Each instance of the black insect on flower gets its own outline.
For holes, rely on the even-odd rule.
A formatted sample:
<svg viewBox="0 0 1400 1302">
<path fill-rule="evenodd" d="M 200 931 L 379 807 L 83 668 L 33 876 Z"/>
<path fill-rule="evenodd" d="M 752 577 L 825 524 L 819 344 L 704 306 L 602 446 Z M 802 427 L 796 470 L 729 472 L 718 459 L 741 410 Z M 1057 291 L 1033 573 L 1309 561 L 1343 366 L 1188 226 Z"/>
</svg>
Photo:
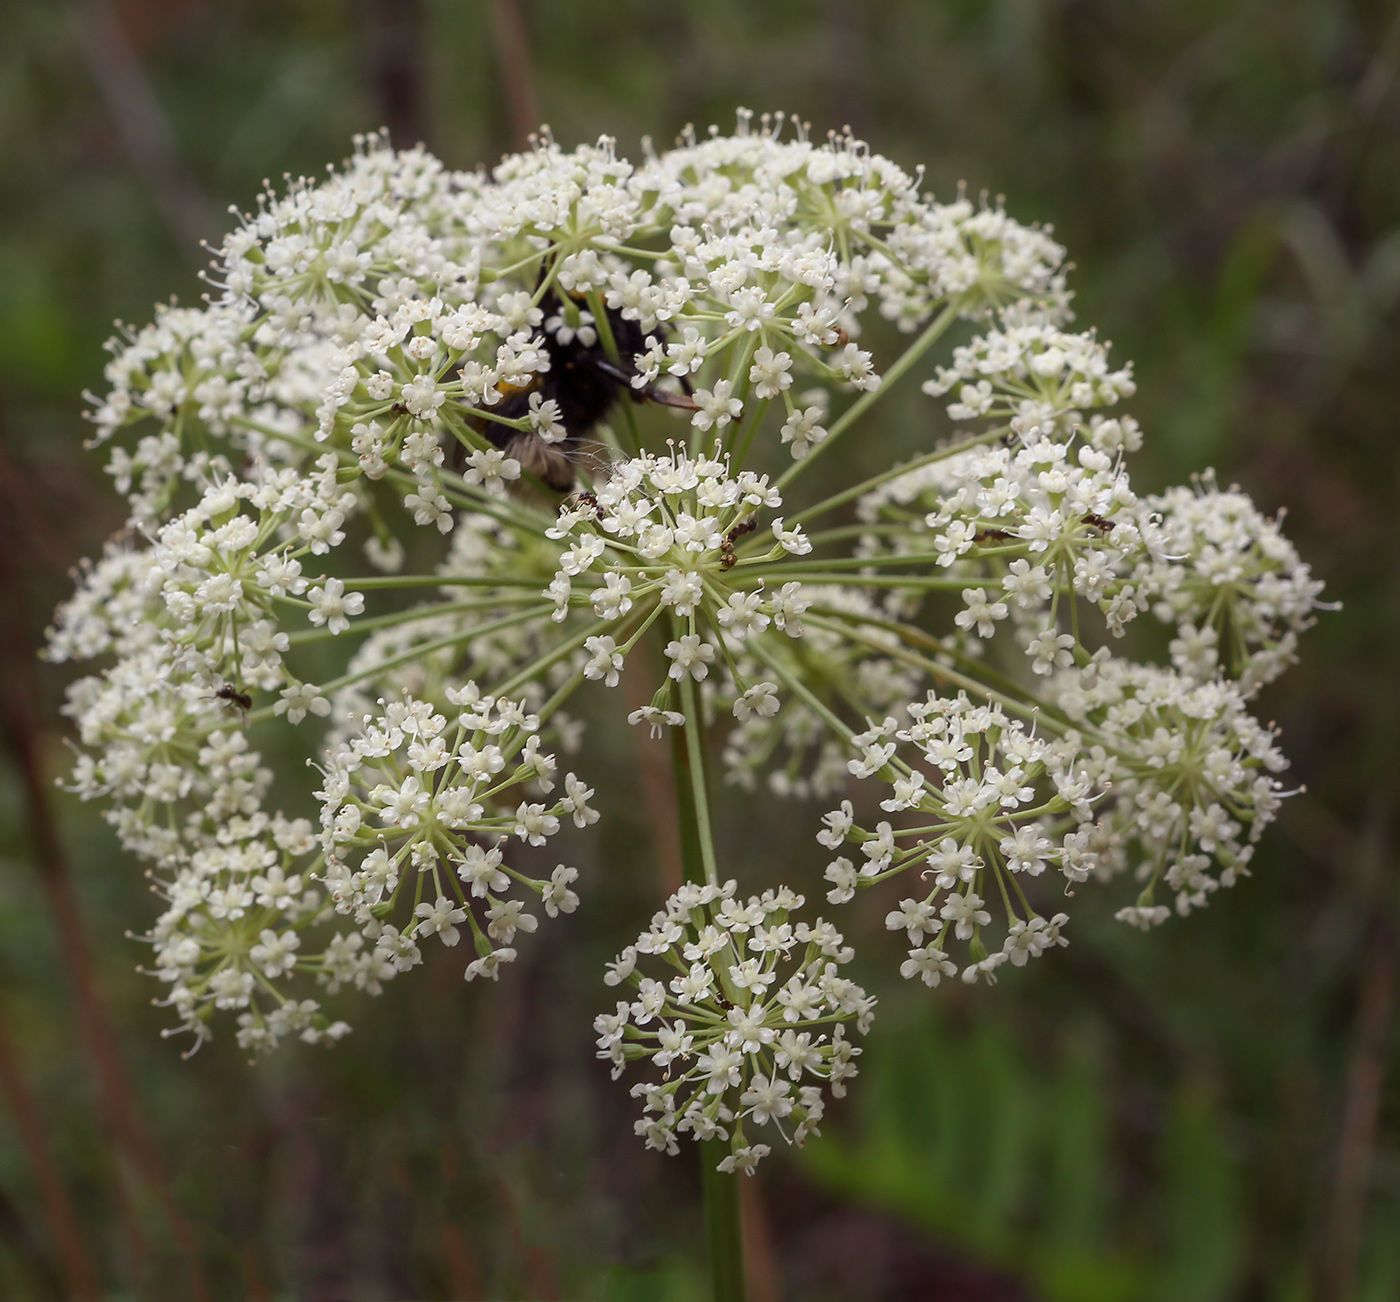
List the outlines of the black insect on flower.
<svg viewBox="0 0 1400 1302">
<path fill-rule="evenodd" d="M 690 411 L 697 410 L 687 380 L 682 380 L 683 393 L 668 392 L 651 385 L 633 385 L 637 372 L 631 358 L 648 347 L 640 325 L 613 308 L 605 308 L 606 321 L 616 353 L 615 359 L 594 317 L 574 294 L 562 298 L 551 288 L 539 303 L 543 319 L 533 341 L 549 355 L 549 370 L 535 375 L 527 386 L 499 385 L 500 401 L 491 408 L 493 416 L 510 420 L 523 419 L 534 409 L 546 413 L 546 429 L 517 430 L 485 417 L 474 418 L 473 427 L 520 464 L 522 471 L 560 492 L 569 492 L 575 481 L 575 465 L 586 456 L 583 443 L 625 392 L 633 402 L 653 402 Z"/>
<path fill-rule="evenodd" d="M 250 694 L 241 691 L 232 684 L 225 683 L 216 689 L 213 694 L 213 698 L 235 707 L 245 714 L 252 709 L 253 702 Z"/>
</svg>

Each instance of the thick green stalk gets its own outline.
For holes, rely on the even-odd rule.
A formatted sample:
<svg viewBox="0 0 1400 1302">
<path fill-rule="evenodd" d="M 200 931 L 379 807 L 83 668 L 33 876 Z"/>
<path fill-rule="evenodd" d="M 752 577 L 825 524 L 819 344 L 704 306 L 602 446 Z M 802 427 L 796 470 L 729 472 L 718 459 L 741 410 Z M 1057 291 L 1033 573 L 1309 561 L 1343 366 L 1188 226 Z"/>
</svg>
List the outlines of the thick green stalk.
<svg viewBox="0 0 1400 1302">
<path fill-rule="evenodd" d="M 738 1177 L 717 1170 L 728 1146 L 716 1139 L 701 1143 L 702 1184 L 713 1302 L 745 1302 L 746 1294 Z M 687 712 L 687 725 L 671 730 L 672 756 L 678 830 L 684 876 L 690 882 L 705 883 L 707 875 L 696 794 L 708 784 L 702 743 L 700 718 Z"/>
<path fill-rule="evenodd" d="M 710 1260 L 713 1302 L 745 1302 L 746 1294 L 738 1175 L 719 1171 L 716 1166 L 726 1153 L 727 1145 L 718 1139 L 701 1143 L 702 1174 L 705 1208 L 706 1235 Z"/>
</svg>

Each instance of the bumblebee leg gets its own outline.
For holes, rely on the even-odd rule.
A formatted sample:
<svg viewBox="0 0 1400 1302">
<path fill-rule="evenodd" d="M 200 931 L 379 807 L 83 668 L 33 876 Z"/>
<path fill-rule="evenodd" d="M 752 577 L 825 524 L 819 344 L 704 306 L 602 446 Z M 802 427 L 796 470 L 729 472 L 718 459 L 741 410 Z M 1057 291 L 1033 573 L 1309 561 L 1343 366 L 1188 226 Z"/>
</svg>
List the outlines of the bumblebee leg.
<svg viewBox="0 0 1400 1302">
<path fill-rule="evenodd" d="M 681 394 L 671 393 L 648 386 L 638 392 L 639 399 L 678 409 L 692 411 L 699 410 L 698 405 L 689 393 Z"/>
<path fill-rule="evenodd" d="M 630 387 L 631 382 L 634 372 L 627 371 L 610 360 L 599 357 L 591 358 L 591 365 L 597 370 L 620 384 Z"/>
<path fill-rule="evenodd" d="M 649 385 L 638 389 L 631 386 L 633 375 L 607 359 L 596 359 L 591 363 L 596 369 L 618 383 L 627 387 L 634 402 L 650 401 L 662 405 L 695 412 L 698 408 L 691 395 L 692 389 L 687 379 L 682 379 L 685 394 L 673 394 Z"/>
</svg>

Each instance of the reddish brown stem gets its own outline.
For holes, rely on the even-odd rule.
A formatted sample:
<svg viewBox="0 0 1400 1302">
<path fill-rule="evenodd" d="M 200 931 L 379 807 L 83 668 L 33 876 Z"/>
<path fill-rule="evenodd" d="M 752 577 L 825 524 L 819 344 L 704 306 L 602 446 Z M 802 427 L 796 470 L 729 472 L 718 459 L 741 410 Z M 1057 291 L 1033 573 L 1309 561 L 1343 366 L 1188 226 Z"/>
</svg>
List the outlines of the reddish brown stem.
<svg viewBox="0 0 1400 1302">
<path fill-rule="evenodd" d="M 779 1302 L 780 1295 L 778 1268 L 761 1180 L 747 1177 L 740 1181 L 740 1201 L 744 1230 L 746 1278 L 750 1302 Z"/>
<path fill-rule="evenodd" d="M 527 149 L 530 135 L 541 126 L 541 116 L 532 54 L 520 0 L 492 0 L 493 25 L 498 63 L 498 74 L 509 123 L 513 148 Z"/>
<path fill-rule="evenodd" d="M 670 750 L 665 741 L 652 738 L 646 725 L 631 728 L 636 755 L 636 770 L 642 805 L 651 828 L 653 859 L 657 869 L 658 887 L 665 897 L 678 890 L 683 880 L 680 845 L 676 827 L 673 791 L 674 787 Z M 643 644 L 634 653 L 636 664 L 631 673 L 623 675 L 621 686 L 629 713 L 650 703 L 645 677 L 652 672 L 653 667 L 648 644 Z"/>
<path fill-rule="evenodd" d="M 1390 1021 L 1396 975 L 1394 935 L 1386 919 L 1374 928 L 1362 978 L 1355 1038 L 1334 1173 L 1333 1196 L 1320 1260 L 1319 1302 L 1346 1302 L 1354 1296 L 1354 1286 L 1360 1252 L 1381 1101 L 1387 1033 Z"/>
<path fill-rule="evenodd" d="M 35 864 L 52 914 L 75 997 L 81 1033 L 95 1071 L 103 1116 L 112 1136 L 153 1190 L 162 1207 L 172 1235 L 189 1259 L 191 1297 L 200 1302 L 207 1297 L 197 1240 L 174 1200 L 163 1158 L 145 1126 L 98 989 L 91 947 L 75 898 L 67 858 L 58 832 L 41 752 L 35 705 L 39 695 L 35 648 L 28 635 L 29 624 L 19 551 L 24 540 L 10 534 L 0 547 L 0 734 L 23 783 Z M 9 505 L 23 499 L 23 480 L 6 457 L 0 454 L 0 502 L 8 519 L 16 515 Z M 139 1256 L 143 1240 L 133 1214 L 125 1208 L 134 1252 Z"/>
<path fill-rule="evenodd" d="M 12 1047 L 4 1016 L 0 1011 L 0 1090 L 13 1117 L 32 1170 L 55 1247 L 58 1251 L 71 1296 L 83 1302 L 96 1302 L 100 1297 L 99 1284 L 72 1205 L 47 1139 L 44 1124 L 33 1094 L 21 1071 Z"/>
<path fill-rule="evenodd" d="M 423 0 L 371 0 L 365 9 L 364 37 L 370 73 L 382 120 L 395 147 L 406 148 L 428 141 L 430 137 L 424 61 L 426 39 Z"/>
</svg>

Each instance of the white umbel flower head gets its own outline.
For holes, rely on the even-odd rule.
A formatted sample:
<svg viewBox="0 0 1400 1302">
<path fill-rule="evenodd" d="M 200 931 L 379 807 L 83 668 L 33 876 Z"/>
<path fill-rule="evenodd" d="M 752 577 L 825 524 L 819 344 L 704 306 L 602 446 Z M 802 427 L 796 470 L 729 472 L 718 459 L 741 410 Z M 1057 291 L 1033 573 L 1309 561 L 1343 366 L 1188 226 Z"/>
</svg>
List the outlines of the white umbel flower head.
<svg viewBox="0 0 1400 1302">
<path fill-rule="evenodd" d="M 824 1110 L 823 1085 L 840 1098 L 862 1052 L 847 1036 L 848 1023 L 863 1035 L 871 1023 L 875 1000 L 838 971 L 854 954 L 831 923 L 791 921 L 804 900 L 785 887 L 743 900 L 732 881 L 722 886 L 685 885 L 667 901 L 650 926 L 613 966 L 607 983 L 635 987 L 637 998 L 617 1001 L 614 1012 L 596 1018 L 598 1056 L 612 1062 L 615 1079 L 629 1063 L 650 1059 L 663 1073 L 661 1082 L 636 1084 L 631 1093 L 643 1101 L 643 1116 L 635 1126 L 650 1148 L 675 1154 L 679 1135 L 725 1141 L 726 1153 L 718 1169 L 749 1172 L 771 1146 L 749 1143 L 753 1132 L 801 1145 L 816 1130 Z M 648 976 L 637 966 L 639 954 L 664 963 L 660 980 Z"/>
</svg>

